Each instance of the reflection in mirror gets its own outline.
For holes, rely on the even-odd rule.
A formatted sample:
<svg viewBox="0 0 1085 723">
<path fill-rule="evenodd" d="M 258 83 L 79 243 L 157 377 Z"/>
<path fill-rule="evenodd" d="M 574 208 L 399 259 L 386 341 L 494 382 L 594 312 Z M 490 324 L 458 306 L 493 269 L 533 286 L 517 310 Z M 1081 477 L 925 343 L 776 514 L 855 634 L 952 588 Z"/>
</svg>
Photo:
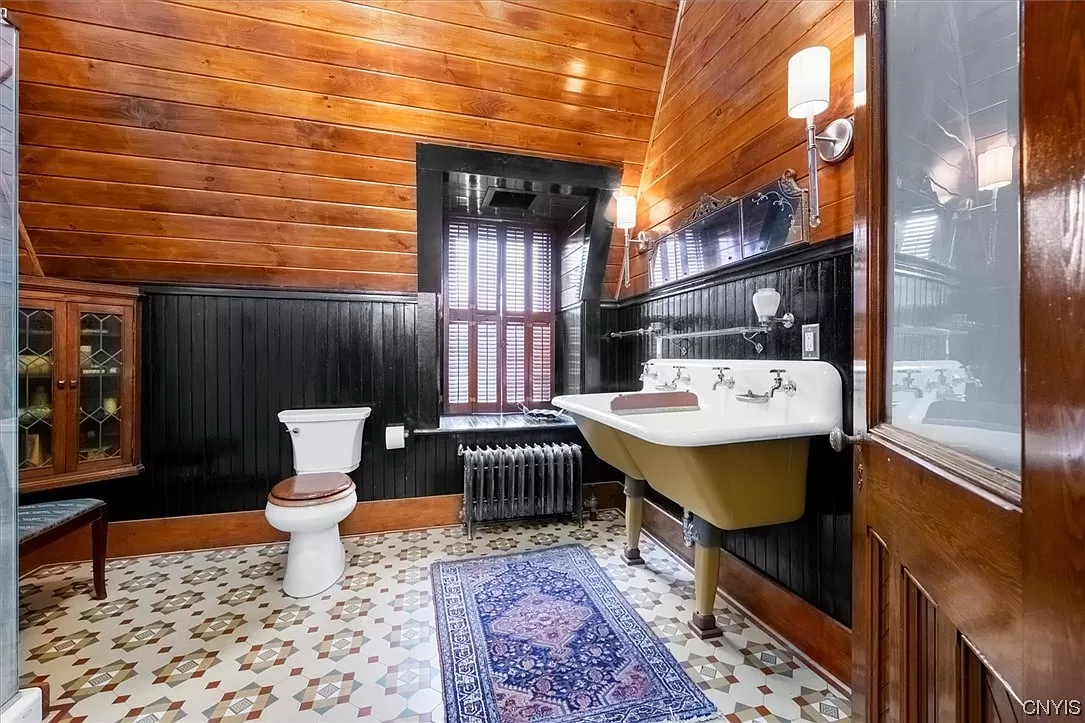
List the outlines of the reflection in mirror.
<svg viewBox="0 0 1085 723">
<path fill-rule="evenodd" d="M 780 179 L 742 198 L 730 198 L 720 202 L 706 196 L 684 224 L 671 234 L 662 238 L 650 254 L 650 284 L 652 288 L 677 280 L 736 263 L 790 243 L 805 240 L 805 191 L 795 184 L 793 173 L 789 172 Z"/>
<path fill-rule="evenodd" d="M 889 232 L 893 247 L 890 263 L 890 422 L 1017 474 L 1021 466 L 1019 230 L 1018 93 L 1019 8 L 1017 0 L 893 0 L 886 17 Z"/>
</svg>

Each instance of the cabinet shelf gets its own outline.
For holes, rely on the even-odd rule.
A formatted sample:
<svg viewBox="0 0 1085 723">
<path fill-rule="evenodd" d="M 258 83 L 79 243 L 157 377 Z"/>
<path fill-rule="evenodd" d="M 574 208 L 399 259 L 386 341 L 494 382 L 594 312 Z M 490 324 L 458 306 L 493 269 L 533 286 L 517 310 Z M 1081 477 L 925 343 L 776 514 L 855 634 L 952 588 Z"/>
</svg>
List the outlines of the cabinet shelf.
<svg viewBox="0 0 1085 723">
<path fill-rule="evenodd" d="M 54 410 L 50 407 L 26 407 L 18 410 L 20 424 L 26 425 L 38 422 L 51 420 Z"/>
</svg>

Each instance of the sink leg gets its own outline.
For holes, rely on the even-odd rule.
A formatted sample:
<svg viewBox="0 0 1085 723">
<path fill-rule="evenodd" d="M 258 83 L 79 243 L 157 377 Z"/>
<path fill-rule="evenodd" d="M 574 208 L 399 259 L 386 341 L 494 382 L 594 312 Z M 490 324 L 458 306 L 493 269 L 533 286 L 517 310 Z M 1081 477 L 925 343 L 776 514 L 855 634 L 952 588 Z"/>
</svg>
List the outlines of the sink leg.
<svg viewBox="0 0 1085 723">
<path fill-rule="evenodd" d="M 694 553 L 695 583 L 695 610 L 689 627 L 702 639 L 708 639 L 721 636 L 722 632 L 717 626 L 714 614 L 714 604 L 718 585 L 720 553 L 722 538 L 720 530 L 700 518 L 694 517 L 694 537 L 696 541 Z"/>
<path fill-rule="evenodd" d="M 625 475 L 625 487 L 626 503 L 625 510 L 627 539 L 624 552 L 622 556 L 627 565 L 643 565 L 644 561 L 640 554 L 639 543 L 642 528 L 643 504 L 645 481 Z"/>
</svg>

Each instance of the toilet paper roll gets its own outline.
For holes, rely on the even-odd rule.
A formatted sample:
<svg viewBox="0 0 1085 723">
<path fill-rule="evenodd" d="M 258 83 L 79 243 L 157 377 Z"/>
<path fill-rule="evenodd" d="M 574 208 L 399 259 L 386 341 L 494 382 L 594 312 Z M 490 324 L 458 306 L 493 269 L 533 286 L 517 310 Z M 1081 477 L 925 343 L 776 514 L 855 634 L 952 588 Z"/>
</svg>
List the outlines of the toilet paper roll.
<svg viewBox="0 0 1085 723">
<path fill-rule="evenodd" d="M 386 449 L 390 450 L 395 449 L 401 449 L 405 447 L 406 430 L 402 424 L 395 426 L 387 426 L 385 432 Z"/>
</svg>

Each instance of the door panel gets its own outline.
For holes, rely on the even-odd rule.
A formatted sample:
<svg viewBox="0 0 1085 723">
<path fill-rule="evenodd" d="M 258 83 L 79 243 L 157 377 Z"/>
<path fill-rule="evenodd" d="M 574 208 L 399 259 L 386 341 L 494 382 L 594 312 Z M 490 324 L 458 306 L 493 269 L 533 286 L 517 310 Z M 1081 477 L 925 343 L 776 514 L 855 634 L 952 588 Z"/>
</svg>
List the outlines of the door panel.
<svg viewBox="0 0 1085 723">
<path fill-rule="evenodd" d="M 855 393 L 854 593 L 853 710 L 857 720 L 945 722 L 1049 720 L 1080 716 L 1085 705 L 1085 365 L 1085 145 L 1085 2 L 855 2 L 860 66 L 856 68 Z M 896 39 L 898 53 L 887 39 L 887 26 L 910 12 L 913 35 Z M 946 98 L 955 98 L 964 112 L 946 114 Z"/>
</svg>

